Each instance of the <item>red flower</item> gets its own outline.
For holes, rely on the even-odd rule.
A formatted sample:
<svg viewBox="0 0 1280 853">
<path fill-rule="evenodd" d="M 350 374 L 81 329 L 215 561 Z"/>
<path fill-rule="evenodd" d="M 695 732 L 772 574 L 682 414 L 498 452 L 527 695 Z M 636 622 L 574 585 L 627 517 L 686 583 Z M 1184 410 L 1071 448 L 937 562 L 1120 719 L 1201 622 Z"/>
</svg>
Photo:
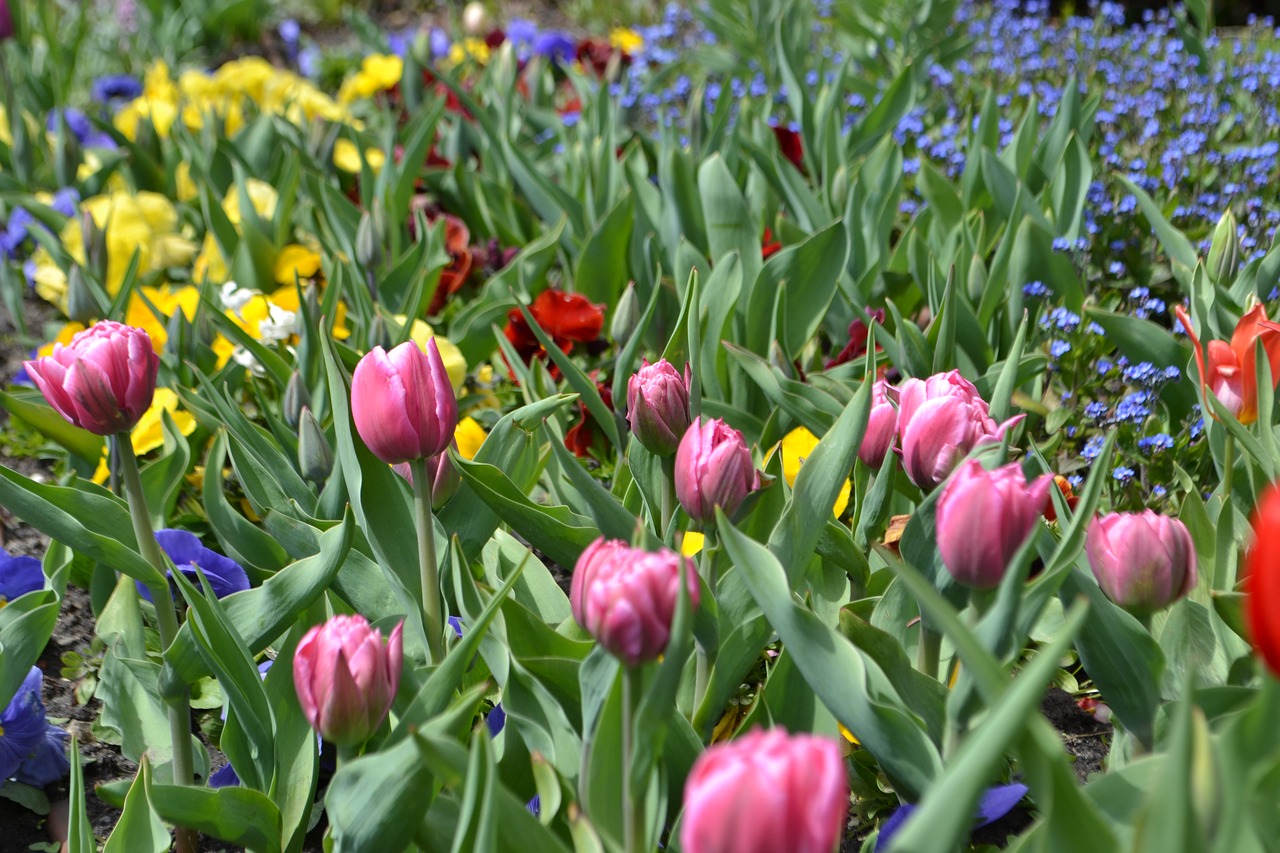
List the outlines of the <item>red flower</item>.
<svg viewBox="0 0 1280 853">
<path fill-rule="evenodd" d="M 579 420 L 566 432 L 564 440 L 565 446 L 581 459 L 591 456 L 591 450 L 597 442 L 605 440 L 606 436 L 599 424 L 590 413 L 585 403 L 580 399 L 578 404 L 580 412 Z M 597 388 L 606 407 L 612 410 L 613 406 L 611 385 L 597 381 Z M 598 378 L 599 371 L 591 371 L 590 377 L 594 380 Z"/>
<path fill-rule="evenodd" d="M 589 68 L 599 77 L 603 77 L 607 70 L 609 62 L 614 53 L 614 49 L 608 41 L 596 39 L 584 39 L 578 43 L 576 51 L 576 58 L 584 67 Z M 621 59 L 624 63 L 631 58 L 625 54 L 620 54 Z"/>
<path fill-rule="evenodd" d="M 782 249 L 781 243 L 776 240 L 770 228 L 766 226 L 762 238 L 762 246 L 761 253 L 762 259 L 767 259 Z"/>
<path fill-rule="evenodd" d="M 838 365 L 848 362 L 865 354 L 870 336 L 870 326 L 861 318 L 855 318 L 848 328 L 849 341 L 841 351 L 833 358 L 828 360 L 825 365 L 826 369 L 830 369 Z M 873 310 L 867 309 L 866 317 L 875 323 L 882 324 L 885 316 L 884 309 Z M 882 348 L 876 344 L 877 353 Z"/>
<path fill-rule="evenodd" d="M 1074 510 L 1079 502 L 1079 496 L 1075 495 L 1072 487 L 1069 481 L 1061 475 L 1054 475 L 1054 484 L 1062 495 L 1070 509 Z M 1052 494 L 1049 494 L 1043 513 L 1046 520 L 1052 522 L 1057 520 L 1056 509 L 1053 501 Z"/>
<path fill-rule="evenodd" d="M 472 267 L 472 254 L 469 248 L 469 232 L 465 224 L 455 216 L 445 212 L 445 248 L 452 258 L 450 265 L 443 270 L 431 303 L 428 309 L 428 314 L 438 313 L 443 307 L 448 298 L 458 292 L 468 280 Z"/>
<path fill-rule="evenodd" d="M 589 343 L 599 338 L 603 327 L 605 306 L 595 304 L 580 294 L 570 294 L 555 290 L 548 290 L 538 295 L 530 307 L 530 312 L 537 323 L 564 353 L 571 352 L 574 343 Z M 504 333 L 527 365 L 535 357 L 545 357 L 546 353 L 518 308 L 510 310 Z M 553 366 L 553 376 L 557 373 Z"/>
<path fill-rule="evenodd" d="M 1245 615 L 1249 634 L 1254 648 L 1275 676 L 1280 677 L 1280 488 L 1273 484 L 1261 496 L 1255 508 L 1252 523 L 1256 539 L 1246 558 L 1247 573 L 1244 586 L 1246 596 Z"/>
<path fill-rule="evenodd" d="M 772 128 L 782 153 L 800 172 L 805 172 L 803 143 L 799 133 L 785 126 L 779 125 Z"/>
</svg>

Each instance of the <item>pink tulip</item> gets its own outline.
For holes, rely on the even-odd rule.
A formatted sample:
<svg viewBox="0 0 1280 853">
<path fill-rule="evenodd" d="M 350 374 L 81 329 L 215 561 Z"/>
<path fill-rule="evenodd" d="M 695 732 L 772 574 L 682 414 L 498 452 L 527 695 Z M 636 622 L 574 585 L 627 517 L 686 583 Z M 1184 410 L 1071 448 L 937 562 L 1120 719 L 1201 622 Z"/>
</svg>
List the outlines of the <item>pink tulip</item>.
<svg viewBox="0 0 1280 853">
<path fill-rule="evenodd" d="M 832 853 L 843 833 L 849 804 L 849 790 L 845 767 L 836 741 L 808 734 L 790 735 L 781 729 L 754 731 L 737 739 L 710 747 L 695 763 L 685 785 L 680 837 L 683 853 Z"/>
<path fill-rule="evenodd" d="M 629 379 L 627 397 L 628 419 L 633 433 L 642 445 L 656 455 L 667 457 L 675 452 L 690 423 L 688 377 L 681 375 L 667 360 L 663 359 L 651 365 L 647 362 Z"/>
<path fill-rule="evenodd" d="M 943 481 L 961 460 L 976 446 L 1001 440 L 1005 431 L 1020 420 L 1021 415 L 997 425 L 989 415 L 988 406 L 971 383 L 954 370 L 922 380 L 913 378 L 903 383 L 900 389 L 898 418 L 904 469 L 913 483 L 922 488 L 933 488 Z"/>
<path fill-rule="evenodd" d="M 1052 475 L 1044 474 L 1027 484 L 1020 465 L 1013 463 L 988 472 L 976 459 L 965 460 L 951 478 L 938 498 L 936 517 L 937 544 L 945 566 L 959 583 L 978 589 L 989 589 L 998 586 L 1018 550 L 1038 523 L 1053 482 Z"/>
<path fill-rule="evenodd" d="M 51 355 L 26 362 L 24 366 L 51 406 L 70 423 L 99 435 L 107 435 L 130 431 L 151 405 L 160 361 L 145 330 L 110 321 L 103 321 L 75 335 L 69 345 L 55 344 Z"/>
<path fill-rule="evenodd" d="M 339 615 L 309 630 L 298 645 L 293 663 L 294 683 L 302 709 L 311 725 L 324 740 L 343 746 L 359 745 L 373 735 L 386 717 L 398 688 L 402 666 L 402 624 L 394 628 L 385 646 L 380 631 L 372 628 L 363 616 Z"/>
<path fill-rule="evenodd" d="M 705 524 L 714 521 L 717 505 L 731 517 L 749 493 L 759 487 L 759 477 L 750 452 L 741 433 L 719 419 L 700 420 L 689 426 L 681 441 L 675 457 L 675 490 L 680 504 L 692 519 Z"/>
<path fill-rule="evenodd" d="M 429 340 L 425 354 L 413 341 L 404 342 L 388 353 L 379 346 L 367 353 L 357 365 L 352 378 L 352 410 L 357 430 L 367 446 L 381 460 L 391 464 L 435 456 L 443 452 L 452 440 L 458 419 L 456 398 L 434 340 Z"/>
<path fill-rule="evenodd" d="M 872 403 L 867 427 L 858 454 L 863 463 L 872 468 L 879 469 L 897 434 L 899 413 L 894 404 L 898 398 L 898 389 L 883 380 L 876 380 L 872 387 Z"/>
<path fill-rule="evenodd" d="M 699 602 L 698 576 L 692 562 L 667 549 L 654 553 L 632 548 L 618 540 L 608 540 L 602 537 L 591 544 L 580 556 L 574 570 L 571 591 L 571 607 L 575 618 L 604 648 L 630 666 L 654 659 L 666 649 L 679 594 L 682 565 L 692 607 Z"/>
<path fill-rule="evenodd" d="M 1085 547 L 1090 566 L 1100 586 L 1109 598 L 1124 608 L 1146 613 L 1164 608 L 1193 589 L 1197 582 L 1196 550 L 1188 529 L 1181 521 L 1148 510 L 1137 513 L 1115 513 L 1093 519 L 1087 531 Z"/>
<path fill-rule="evenodd" d="M 8 39 L 13 36 L 15 31 L 8 0 L 0 0 L 0 42 Z"/>
</svg>

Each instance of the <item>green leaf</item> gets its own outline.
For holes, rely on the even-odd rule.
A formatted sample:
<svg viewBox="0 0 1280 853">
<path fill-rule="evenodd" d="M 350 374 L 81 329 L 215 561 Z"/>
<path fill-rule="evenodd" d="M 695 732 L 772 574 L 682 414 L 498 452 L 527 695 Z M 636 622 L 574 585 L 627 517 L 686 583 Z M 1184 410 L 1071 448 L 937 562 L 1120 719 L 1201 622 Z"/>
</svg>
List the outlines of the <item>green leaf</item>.
<svg viewBox="0 0 1280 853">
<path fill-rule="evenodd" d="M 37 662 L 49 641 L 57 622 L 60 604 L 51 590 L 43 590 L 22 595 L 0 610 L 0 703 L 7 707 L 31 669 Z"/>
<path fill-rule="evenodd" d="M 575 268 L 574 285 L 576 290 L 593 301 L 613 307 L 628 279 L 627 246 L 630 239 L 634 217 L 632 198 L 628 193 L 617 202 L 592 233 L 583 247 Z"/>
<path fill-rule="evenodd" d="M 458 828 L 453 837 L 452 853 L 493 853 L 495 846 L 496 827 L 494 818 L 495 804 L 496 772 L 487 729 L 480 727 L 472 736 L 468 771 L 464 782 Z"/>
<path fill-rule="evenodd" d="M 198 831 L 204 834 L 258 853 L 276 853 L 280 850 L 281 822 L 278 807 L 264 794 L 251 788 L 229 787 L 214 789 L 190 786 L 148 785 L 148 793 L 152 807 L 164 819 Z"/>
<path fill-rule="evenodd" d="M 737 570 L 742 572 L 750 592 L 791 653 L 800 672 L 821 701 L 851 730 L 880 764 L 896 788 L 906 797 L 918 797 L 942 771 L 942 760 L 920 722 L 902 702 L 877 664 L 813 614 L 795 601 L 787 585 L 785 570 L 769 551 L 734 528 L 723 514 L 717 511 L 717 526 L 723 543 Z"/>
<path fill-rule="evenodd" d="M 86 792 L 78 738 L 73 735 L 71 739 L 70 754 L 71 759 L 69 789 L 68 848 L 69 853 L 97 853 L 97 845 L 86 809 Z"/>
<path fill-rule="evenodd" d="M 51 439 L 89 463 L 96 465 L 102 454 L 103 438 L 71 424 L 44 401 L 43 395 L 36 391 L 15 391 L 11 393 L 0 391 L 0 403 L 13 416 L 29 424 Z"/>
<path fill-rule="evenodd" d="M 1171 225 L 1153 199 L 1141 188 L 1123 175 L 1116 175 L 1119 181 L 1137 200 L 1139 206 L 1169 259 L 1174 277 L 1186 293 L 1191 281 L 1191 277 L 1198 263 L 1198 255 L 1190 240 L 1180 231 Z"/>
<path fill-rule="evenodd" d="M 170 849 L 171 841 L 169 831 L 153 811 L 147 795 L 151 777 L 151 770 L 148 759 L 144 757 L 140 761 L 139 770 L 124 801 L 123 812 L 104 845 L 103 853 L 161 853 Z"/>
</svg>

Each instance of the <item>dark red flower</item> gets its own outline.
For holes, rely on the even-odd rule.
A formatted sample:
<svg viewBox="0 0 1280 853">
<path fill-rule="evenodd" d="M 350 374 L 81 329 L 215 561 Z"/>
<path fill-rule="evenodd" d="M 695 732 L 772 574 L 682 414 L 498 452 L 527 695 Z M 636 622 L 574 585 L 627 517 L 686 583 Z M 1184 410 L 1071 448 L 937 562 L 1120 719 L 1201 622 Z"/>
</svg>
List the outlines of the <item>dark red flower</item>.
<svg viewBox="0 0 1280 853">
<path fill-rule="evenodd" d="M 761 253 L 762 259 L 767 259 L 781 250 L 782 246 L 775 238 L 770 228 L 766 226 L 762 238 L 762 248 Z"/>
<path fill-rule="evenodd" d="M 605 306 L 596 304 L 579 294 L 570 294 L 557 290 L 546 290 L 536 298 L 529 309 L 535 321 L 562 351 L 568 354 L 576 343 L 587 344 L 599 339 L 603 326 Z M 504 333 L 527 365 L 535 357 L 545 357 L 546 353 L 526 321 L 519 308 L 510 310 Z M 553 365 L 552 375 L 558 375 Z"/>
<path fill-rule="evenodd" d="M 445 228 L 445 248 L 452 258 L 451 263 L 442 272 L 434 295 L 427 314 L 437 314 L 443 307 L 446 301 L 463 287 L 469 278 L 472 267 L 472 254 L 469 248 L 469 230 L 461 220 L 450 214 L 444 212 Z"/>
<path fill-rule="evenodd" d="M 492 50 L 497 48 L 503 44 L 506 39 L 505 32 L 499 28 L 495 28 L 486 34 L 484 41 L 486 45 Z"/>
<path fill-rule="evenodd" d="M 1274 675 L 1280 678 L 1280 489 L 1273 485 L 1264 491 L 1255 507 L 1252 524 L 1256 539 L 1246 558 L 1245 599 L 1245 614 L 1249 637 L 1255 650 Z"/>
<path fill-rule="evenodd" d="M 603 442 L 607 437 L 603 430 L 589 411 L 585 403 L 580 399 L 578 403 L 580 412 L 579 419 L 565 434 L 565 446 L 580 458 L 590 457 L 592 448 L 599 442 Z M 597 381 L 597 388 L 606 407 L 612 410 L 613 406 L 611 385 Z M 591 371 L 590 378 L 597 380 L 599 370 Z"/>
<path fill-rule="evenodd" d="M 578 43 L 576 51 L 576 58 L 584 67 L 589 68 L 599 77 L 603 77 L 607 70 L 609 62 L 614 53 L 614 49 L 608 41 L 597 39 L 584 39 Z M 624 54 L 620 54 L 620 58 L 625 62 L 631 58 Z"/>
<path fill-rule="evenodd" d="M 829 369 L 864 355 L 867 351 L 867 346 L 871 332 L 867 322 L 860 318 L 854 318 L 848 329 L 849 341 L 841 351 L 833 358 L 827 361 L 825 367 Z M 882 324 L 885 316 L 884 309 L 869 310 L 865 313 L 872 322 Z M 878 343 L 876 351 L 881 351 Z"/>
<path fill-rule="evenodd" d="M 446 111 L 459 115 L 469 121 L 473 120 L 473 116 L 461 103 L 454 91 L 443 83 L 438 81 L 434 74 L 429 69 L 423 68 L 422 73 L 422 79 L 425 88 L 430 88 L 434 93 L 445 97 L 445 105 Z"/>
<path fill-rule="evenodd" d="M 805 172 L 803 143 L 799 132 L 782 125 L 778 125 L 772 128 L 781 151 L 785 158 L 791 162 L 800 172 Z"/>
</svg>

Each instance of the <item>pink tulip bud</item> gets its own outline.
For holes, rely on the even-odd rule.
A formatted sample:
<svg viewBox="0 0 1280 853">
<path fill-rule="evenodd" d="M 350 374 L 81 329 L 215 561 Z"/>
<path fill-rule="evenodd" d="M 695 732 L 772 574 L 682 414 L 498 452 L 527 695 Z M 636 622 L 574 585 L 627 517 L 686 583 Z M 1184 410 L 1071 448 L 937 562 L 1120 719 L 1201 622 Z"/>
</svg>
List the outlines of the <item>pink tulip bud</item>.
<svg viewBox="0 0 1280 853">
<path fill-rule="evenodd" d="M 0 42 L 8 39 L 13 36 L 15 31 L 8 0 L 0 0 Z"/>
<path fill-rule="evenodd" d="M 385 646 L 380 631 L 372 628 L 363 616 L 339 615 L 309 630 L 298 645 L 293 663 L 294 683 L 302 709 L 311 725 L 326 741 L 345 746 L 362 744 L 374 734 L 387 715 L 398 688 L 402 667 L 402 624 L 394 628 Z"/>
<path fill-rule="evenodd" d="M 904 469 L 913 483 L 924 489 L 936 487 L 974 447 L 1001 440 L 1005 431 L 1020 420 L 1021 415 L 997 425 L 989 415 L 988 406 L 971 383 L 954 370 L 947 373 L 934 375 L 925 380 L 910 378 L 900 388 L 898 418 Z"/>
<path fill-rule="evenodd" d="M 571 590 L 571 607 L 575 618 L 604 648 L 630 666 L 654 659 L 664 651 L 670 638 L 671 625 L 678 599 L 682 566 L 692 607 L 699 602 L 698 577 L 692 561 L 664 548 L 655 553 L 632 548 L 618 540 L 608 540 L 602 537 L 591 544 L 579 557 L 574 571 Z"/>
<path fill-rule="evenodd" d="M 843 833 L 849 804 L 849 787 L 840 749 L 835 741 L 809 734 L 790 735 L 782 729 L 755 731 L 731 741 L 710 747 L 695 763 L 685 785 L 680 837 L 683 853 L 832 853 Z"/>
<path fill-rule="evenodd" d="M 70 423 L 99 435 L 130 431 L 151 405 L 160 361 L 145 330 L 110 321 L 104 321 L 76 334 L 67 347 L 56 343 L 51 355 L 26 362 L 24 366 L 51 406 Z"/>
<path fill-rule="evenodd" d="M 1014 556 L 1038 522 L 1053 482 L 1051 475 L 1043 475 L 1027 484 L 1020 465 L 1013 463 L 988 472 L 977 460 L 970 459 L 961 464 L 939 496 L 936 514 L 937 543 L 945 566 L 957 581 L 973 588 L 988 589 L 998 586 Z"/>
<path fill-rule="evenodd" d="M 883 380 L 876 380 L 872 387 L 872 403 L 867 428 L 862 440 L 858 455 L 865 465 L 876 469 L 880 468 L 888 451 L 897 435 L 899 414 L 898 410 L 894 404 L 898 398 L 898 389 Z"/>
<path fill-rule="evenodd" d="M 692 519 L 705 524 L 715 520 L 715 507 L 719 506 L 727 516 L 733 515 L 749 493 L 759 487 L 759 477 L 750 453 L 742 434 L 720 419 L 700 420 L 689 426 L 681 441 L 675 457 L 675 489 L 680 504 Z"/>
<path fill-rule="evenodd" d="M 432 509 L 438 511 L 443 508 L 457 491 L 461 483 L 461 476 L 447 456 L 446 452 L 426 459 L 426 463 L 431 479 L 431 497 Z M 414 481 L 410 464 L 406 462 L 394 465 L 393 470 L 408 481 L 412 487 Z M 456 441 L 451 446 L 457 451 Z"/>
<path fill-rule="evenodd" d="M 674 454 L 690 423 L 688 377 L 681 375 L 667 360 L 663 359 L 652 365 L 647 362 L 629 379 L 627 396 L 628 418 L 633 434 L 642 445 L 656 455 L 665 457 Z"/>
<path fill-rule="evenodd" d="M 1124 608 L 1147 613 L 1164 608 L 1192 590 L 1197 584 L 1196 550 L 1188 529 L 1181 521 L 1148 510 L 1137 513 L 1115 513 L 1093 519 L 1087 531 L 1085 549 L 1090 566 L 1101 588 L 1110 599 Z"/>
<path fill-rule="evenodd" d="M 352 378 L 352 410 L 357 430 L 367 446 L 379 459 L 390 464 L 439 455 L 446 449 L 453 438 L 458 419 L 456 397 L 433 338 L 428 343 L 425 354 L 413 341 L 406 341 L 388 353 L 378 346 L 365 355 L 357 365 Z"/>
</svg>

